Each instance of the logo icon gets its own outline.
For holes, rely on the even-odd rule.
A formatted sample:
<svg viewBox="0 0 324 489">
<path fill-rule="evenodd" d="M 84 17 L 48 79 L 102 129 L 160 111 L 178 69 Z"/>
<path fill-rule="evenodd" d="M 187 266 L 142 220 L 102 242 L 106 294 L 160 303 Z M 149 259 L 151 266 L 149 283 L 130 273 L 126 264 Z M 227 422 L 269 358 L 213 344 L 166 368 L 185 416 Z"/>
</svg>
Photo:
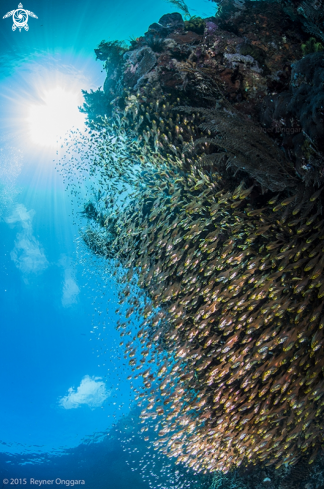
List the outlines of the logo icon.
<svg viewBox="0 0 324 489">
<path fill-rule="evenodd" d="M 20 2 L 17 9 L 9 12 L 5 15 L 4 15 L 3 19 L 7 18 L 11 16 L 13 17 L 13 21 L 12 30 L 14 31 L 18 28 L 20 33 L 22 28 L 23 28 L 27 31 L 29 30 L 28 21 L 28 16 L 38 19 L 38 18 L 33 12 L 23 9 L 23 6 Z"/>
</svg>

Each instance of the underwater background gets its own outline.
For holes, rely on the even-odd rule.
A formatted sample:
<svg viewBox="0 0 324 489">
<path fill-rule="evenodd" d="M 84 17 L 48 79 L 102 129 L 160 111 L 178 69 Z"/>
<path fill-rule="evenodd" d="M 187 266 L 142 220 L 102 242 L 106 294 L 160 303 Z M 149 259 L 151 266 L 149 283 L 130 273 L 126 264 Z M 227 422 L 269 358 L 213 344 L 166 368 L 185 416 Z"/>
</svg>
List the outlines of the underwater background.
<svg viewBox="0 0 324 489">
<path fill-rule="evenodd" d="M 1 328 L 1 384 L 0 483 L 4 485 L 39 485 L 42 479 L 50 485 L 86 485 L 92 488 L 116 487 L 161 488 L 292 488 L 319 489 L 323 487 L 323 299 L 324 295 L 323 222 L 324 59 L 323 6 L 321 2 L 177 1 L 134 4 L 35 2 L 18 6 L 1 2 L 0 126 Z M 14 9 L 29 9 L 28 29 L 20 27 Z"/>
</svg>

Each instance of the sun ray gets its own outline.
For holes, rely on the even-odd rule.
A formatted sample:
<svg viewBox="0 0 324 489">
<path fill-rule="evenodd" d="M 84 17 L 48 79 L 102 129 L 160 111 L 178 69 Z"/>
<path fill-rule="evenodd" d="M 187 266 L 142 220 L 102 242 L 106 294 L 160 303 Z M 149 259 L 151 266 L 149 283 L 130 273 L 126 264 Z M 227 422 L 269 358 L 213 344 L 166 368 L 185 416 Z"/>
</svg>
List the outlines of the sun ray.
<svg viewBox="0 0 324 489">
<path fill-rule="evenodd" d="M 78 111 L 78 104 L 79 94 L 67 91 L 60 86 L 45 92 L 42 98 L 43 103 L 30 106 L 27 120 L 29 125 L 29 130 L 32 142 L 44 146 L 55 146 L 57 139 L 63 136 L 66 132 L 74 127 L 79 127 L 83 125 L 84 119 L 84 115 Z"/>
</svg>

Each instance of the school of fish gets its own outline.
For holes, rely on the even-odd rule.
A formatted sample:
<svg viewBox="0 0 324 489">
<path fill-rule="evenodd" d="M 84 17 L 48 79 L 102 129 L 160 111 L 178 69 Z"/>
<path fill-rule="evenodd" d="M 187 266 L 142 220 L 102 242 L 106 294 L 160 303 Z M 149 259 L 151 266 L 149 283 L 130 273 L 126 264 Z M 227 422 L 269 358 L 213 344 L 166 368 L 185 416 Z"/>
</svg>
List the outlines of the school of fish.
<svg viewBox="0 0 324 489">
<path fill-rule="evenodd" d="M 129 101 L 121 120 L 122 130 L 106 119 L 93 133 L 93 144 L 99 156 L 83 163 L 99 173 L 100 199 L 104 203 L 100 229 L 103 254 L 114 251 L 114 259 L 123 288 L 120 293 L 121 303 L 127 303 L 126 323 L 119 323 L 118 329 L 130 327 L 133 313 L 144 316 L 144 321 L 125 351 L 134 370 L 143 377 L 143 391 L 137 396 L 145 406 L 141 415 L 144 426 L 148 419 L 153 420 L 159 435 L 153 445 L 169 456 L 199 472 L 227 471 L 243 462 L 273 464 L 278 468 L 284 463 L 295 464 L 302 455 L 309 452 L 309 463 L 313 462 L 323 441 L 324 397 L 324 314 L 324 219 L 322 213 L 323 188 L 306 188 L 301 192 L 255 197 L 258 189 L 248 176 L 237 183 L 236 178 L 226 178 L 218 166 L 204 164 L 201 155 L 185 157 L 183 147 L 196 132 L 193 119 L 162 107 L 158 113 L 163 127 L 157 128 L 157 105 L 140 109 L 135 97 Z M 116 195 L 126 190 L 130 186 L 124 206 L 116 201 Z M 150 125 L 137 140 L 134 136 L 145 119 Z M 126 137 L 128 125 L 132 137 Z"/>
</svg>

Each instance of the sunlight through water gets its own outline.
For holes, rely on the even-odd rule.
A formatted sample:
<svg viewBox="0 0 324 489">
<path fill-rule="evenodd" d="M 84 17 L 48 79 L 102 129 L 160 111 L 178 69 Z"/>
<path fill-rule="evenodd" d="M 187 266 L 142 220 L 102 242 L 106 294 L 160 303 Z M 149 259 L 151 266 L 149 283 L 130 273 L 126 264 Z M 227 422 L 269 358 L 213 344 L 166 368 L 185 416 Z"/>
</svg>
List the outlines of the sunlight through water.
<svg viewBox="0 0 324 489">
<path fill-rule="evenodd" d="M 44 146 L 55 146 L 57 139 L 65 135 L 67 131 L 73 128 L 82 128 L 85 116 L 79 112 L 78 105 L 80 105 L 80 93 L 66 91 L 61 86 L 51 90 L 45 91 L 42 100 L 43 104 L 31 105 L 29 109 L 28 121 L 31 138 L 34 143 Z"/>
</svg>

